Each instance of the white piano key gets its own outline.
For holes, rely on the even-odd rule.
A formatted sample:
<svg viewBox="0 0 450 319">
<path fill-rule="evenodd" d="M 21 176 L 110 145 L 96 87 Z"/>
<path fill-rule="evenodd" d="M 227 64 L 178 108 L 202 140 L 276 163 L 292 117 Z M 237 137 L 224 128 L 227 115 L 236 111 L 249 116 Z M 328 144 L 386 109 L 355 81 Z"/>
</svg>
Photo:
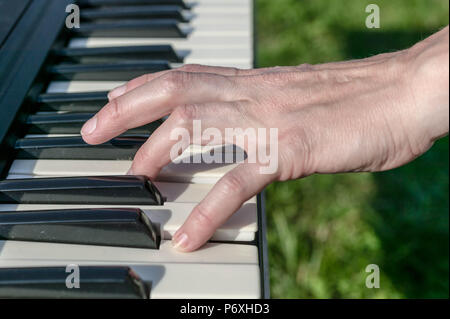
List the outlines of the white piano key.
<svg viewBox="0 0 450 319">
<path fill-rule="evenodd" d="M 211 146 L 190 145 L 185 151 L 172 162 L 164 167 L 157 178 L 157 181 L 170 182 L 199 183 L 211 184 L 215 183 L 224 175 L 236 167 L 239 163 L 243 161 L 245 154 L 242 149 L 233 147 L 233 145 Z M 14 160 L 8 172 L 11 175 L 37 175 L 58 177 L 63 176 L 81 176 L 122 175 L 126 174 L 131 166 L 132 161 L 128 160 L 67 160 L 45 159 L 21 159 L 19 160 Z M 231 160 L 227 163 L 210 163 L 212 151 L 217 152 L 218 156 L 222 159 L 222 154 L 228 154 Z M 61 134 L 62 135 L 27 135 L 28 138 L 59 136 L 69 136 Z M 233 158 L 237 160 L 233 163 L 230 162 Z"/>
<path fill-rule="evenodd" d="M 251 22 L 252 18 L 251 8 L 248 6 L 237 6 L 232 4 L 230 5 L 202 6 L 197 6 L 188 11 L 194 16 L 192 22 L 195 22 L 195 20 L 203 20 L 207 21 L 215 18 L 219 21 L 224 21 L 231 20 L 234 18 L 244 17 Z M 235 22 L 238 22 L 237 18 Z"/>
<path fill-rule="evenodd" d="M 150 283 L 150 299 L 157 299 L 257 299 L 261 298 L 260 274 L 260 269 L 258 265 L 239 264 L 237 265 L 201 263 L 181 264 L 174 264 L 166 263 L 142 265 L 131 265 L 127 263 L 119 266 L 128 266 L 144 281 Z M 6 268 L 33 267 L 65 267 L 70 264 L 75 264 L 73 260 L 56 261 L 28 260 L 8 260 L 0 263 L 0 267 Z M 80 266 L 104 266 L 106 265 L 117 266 L 116 264 L 109 264 L 107 263 L 95 264 L 82 261 L 76 264 Z"/>
<path fill-rule="evenodd" d="M 196 145 L 192 144 L 187 147 L 179 157 L 183 157 L 194 156 L 201 153 L 205 153 L 214 151 L 217 149 L 222 151 L 223 153 L 230 154 L 244 151 L 238 147 L 231 144 L 219 145 Z M 55 137 L 81 136 L 79 134 L 28 134 L 23 137 L 26 138 L 34 138 Z"/>
<path fill-rule="evenodd" d="M 251 37 L 250 21 L 237 22 L 239 21 L 234 19 L 217 19 L 216 22 L 210 18 L 207 20 L 201 20 L 194 18 L 193 20 L 187 23 L 179 23 L 178 25 L 181 30 L 186 32 L 190 36 L 202 37 L 203 36 L 215 36 L 219 37 L 223 35 L 224 36 L 245 36 L 249 38 Z"/>
<path fill-rule="evenodd" d="M 71 40 L 70 47 L 75 47 L 79 48 L 88 47 L 134 46 L 137 45 L 172 45 L 177 52 L 179 56 L 184 57 L 184 64 L 200 64 L 229 67 L 234 67 L 243 69 L 247 69 L 253 67 L 253 55 L 250 41 L 244 37 L 239 41 L 235 43 L 227 43 L 232 39 L 236 40 L 236 37 L 225 38 L 221 41 L 216 39 L 212 41 L 205 40 L 202 44 L 196 45 L 196 39 L 179 39 L 169 40 L 152 38 L 76 38 Z"/>
<path fill-rule="evenodd" d="M 236 35 L 238 36 L 204 36 L 200 37 L 192 35 L 187 38 L 111 38 L 86 37 L 72 38 L 69 43 L 68 47 L 73 48 L 98 47 L 145 45 L 161 45 L 165 44 L 173 46 L 175 50 L 195 50 L 207 48 L 211 48 L 222 49 L 222 51 L 233 52 L 226 49 L 247 48 L 250 55 L 251 53 L 252 43 L 248 36 Z"/>
<path fill-rule="evenodd" d="M 24 259 L 39 260 L 61 260 L 70 259 L 76 261 L 84 261 L 96 263 L 111 263 L 120 264 L 125 263 L 136 264 L 159 263 L 163 262 L 172 263 L 204 263 L 208 262 L 218 264 L 258 264 L 258 254 L 257 249 L 254 245 L 219 243 L 208 243 L 196 251 L 189 253 L 183 253 L 176 250 L 172 245 L 170 241 L 162 240 L 159 249 L 132 248 L 107 246 L 85 245 L 53 243 L 32 242 L 22 241 L 6 241 L 0 240 L 0 263 L 6 260 Z"/>
<path fill-rule="evenodd" d="M 52 137 L 67 137 L 80 136 L 80 134 L 27 134 L 23 137 L 26 138 L 35 138 Z"/>
<path fill-rule="evenodd" d="M 204 6 L 206 7 L 210 6 L 233 5 L 240 6 L 238 5 L 245 6 L 252 6 L 253 4 L 253 0 L 189 0 L 185 2 L 192 7 L 199 6 Z"/>
<path fill-rule="evenodd" d="M 236 6 L 251 6 L 252 4 L 252 0 L 191 0 L 185 2 L 192 7 L 200 6 L 204 7 L 219 6 L 229 5 Z"/>
<path fill-rule="evenodd" d="M 230 36 L 226 37 L 212 36 L 199 37 L 194 35 L 184 39 L 136 38 L 74 38 L 69 42 L 69 47 L 74 48 L 97 47 L 126 46 L 155 45 L 170 45 L 176 50 L 178 54 L 184 58 L 184 63 L 213 65 L 231 67 L 235 67 L 244 69 L 253 67 L 253 45 L 251 37 L 241 36 Z"/>
<path fill-rule="evenodd" d="M 211 25 L 215 22 L 217 26 L 225 27 L 229 26 L 234 25 L 230 30 L 237 27 L 242 31 L 242 34 L 247 34 L 252 31 L 253 23 L 253 19 L 245 9 L 241 11 L 237 10 L 228 11 L 220 13 L 221 12 L 217 12 L 224 9 L 220 7 L 212 8 L 207 8 L 188 10 L 182 11 L 181 15 L 182 14 L 188 22 L 182 22 L 191 24 L 196 27 L 201 27 Z M 211 11 L 208 13 L 205 11 Z"/>
<path fill-rule="evenodd" d="M 161 280 L 159 285 L 155 285 L 151 292 L 151 299 L 165 299 L 174 298 L 179 299 L 183 298 L 208 299 L 261 299 L 260 268 L 256 265 L 235 265 L 207 264 L 164 264 L 165 276 Z M 143 266 L 137 266 L 132 268 L 144 279 L 151 280 L 153 276 L 145 274 L 147 269 Z"/>
<path fill-rule="evenodd" d="M 206 6 L 210 6 L 227 4 L 240 5 L 251 4 L 253 0 L 189 0 L 185 1 L 185 3 L 191 6 L 199 6 L 197 5 Z"/>
<path fill-rule="evenodd" d="M 174 234 L 184 222 L 196 205 L 195 203 L 180 203 L 166 202 L 163 207 L 153 206 L 141 206 L 137 205 L 133 206 L 127 205 L 122 206 L 116 205 L 113 207 L 134 208 L 141 208 L 152 222 L 160 225 L 161 229 L 162 239 L 170 240 Z M 257 228 L 257 208 L 255 203 L 248 203 L 242 206 L 224 225 L 217 229 L 211 240 L 224 241 L 254 241 Z M 103 208 L 112 207 L 107 205 L 49 205 L 27 204 L 2 204 L 0 207 L 0 212 L 11 211 L 66 209 Z"/>
<path fill-rule="evenodd" d="M 155 185 L 166 199 L 167 202 L 188 203 L 199 203 L 209 192 L 213 188 L 214 184 L 209 184 L 199 183 L 193 184 L 187 183 L 161 182 L 155 181 L 154 183 Z M 6 179 L 15 179 L 38 178 L 44 178 L 55 177 L 53 176 L 35 175 L 15 174 L 9 174 Z M 256 195 L 250 199 L 245 203 L 257 203 Z"/>
<path fill-rule="evenodd" d="M 46 93 L 65 93 L 84 92 L 107 91 L 122 85 L 126 82 L 122 81 L 52 81 L 47 88 Z"/>
<path fill-rule="evenodd" d="M 219 1 L 207 1 L 197 1 L 193 4 L 189 10 L 196 18 L 200 20 L 204 19 L 213 18 L 218 20 L 225 19 L 229 19 L 235 17 L 244 18 L 249 21 L 253 21 L 253 0 L 241 0 L 233 1 L 229 0 Z"/>
<path fill-rule="evenodd" d="M 16 160 L 12 163 L 9 174 L 29 175 L 64 176 L 83 176 L 106 175 L 125 175 L 131 166 L 132 161 L 94 160 L 47 160 L 41 159 L 39 160 Z M 199 164 L 189 163 L 171 163 L 163 168 L 157 179 L 159 181 L 194 183 L 215 183 L 224 175 L 237 166 L 237 164 L 209 164 L 203 163 Z"/>
<path fill-rule="evenodd" d="M 0 241 L 0 267 L 22 267 L 65 266 L 69 264 L 86 265 L 129 265 L 143 280 L 151 281 L 151 298 L 260 298 L 260 285 L 257 247 L 251 245 L 207 244 L 199 250 L 191 253 L 181 253 L 172 248 L 170 242 L 162 242 L 159 250 L 129 248 L 45 243 L 10 241 Z"/>
<path fill-rule="evenodd" d="M 202 64 L 215 66 L 234 67 L 242 69 L 253 68 L 253 56 L 248 52 L 252 51 L 248 48 L 243 48 L 239 47 L 235 48 L 224 47 L 222 48 L 206 48 L 187 50 L 183 50 L 181 49 L 177 51 L 178 55 L 184 58 L 185 64 Z"/>
<path fill-rule="evenodd" d="M 109 91 L 113 89 L 126 83 L 126 81 L 52 81 L 48 86 L 46 93 L 67 93 L 86 92 L 105 91 Z M 214 63 L 216 62 L 211 60 L 205 59 L 200 59 L 195 63 L 203 61 L 205 65 L 206 64 L 218 66 L 235 67 L 243 69 L 249 68 L 252 65 L 245 63 L 243 64 L 231 62 L 228 64 L 227 62 L 221 63 Z"/>
</svg>

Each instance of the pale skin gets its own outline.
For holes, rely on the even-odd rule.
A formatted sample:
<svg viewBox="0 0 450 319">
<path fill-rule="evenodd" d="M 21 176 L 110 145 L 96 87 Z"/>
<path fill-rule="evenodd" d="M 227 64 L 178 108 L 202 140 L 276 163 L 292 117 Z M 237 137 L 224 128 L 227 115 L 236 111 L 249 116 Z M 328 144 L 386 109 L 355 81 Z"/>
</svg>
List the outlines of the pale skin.
<svg viewBox="0 0 450 319">
<path fill-rule="evenodd" d="M 408 49 L 359 60 L 311 65 L 245 70 L 197 65 L 187 65 L 178 69 L 141 76 L 109 92 L 109 103 L 82 127 L 82 137 L 89 144 L 103 143 L 127 130 L 156 120 L 167 115 L 171 115 L 152 135 L 136 154 L 129 174 L 147 176 L 153 180 L 163 167 L 170 162 L 170 149 L 178 141 L 169 139 L 170 132 L 178 126 L 192 131 L 193 120 L 202 120 L 202 127 L 229 128 L 278 128 L 279 147 L 278 170 L 272 174 L 260 174 L 260 163 L 242 163 L 219 180 L 208 194 L 196 207 L 173 237 L 174 246 L 181 251 L 189 252 L 200 248 L 226 220 L 246 201 L 272 182 L 302 178 L 317 173 L 362 172 L 376 172 L 392 169 L 408 163 L 428 150 L 436 140 L 448 134 L 449 128 L 449 30 L 448 26 Z"/>
</svg>

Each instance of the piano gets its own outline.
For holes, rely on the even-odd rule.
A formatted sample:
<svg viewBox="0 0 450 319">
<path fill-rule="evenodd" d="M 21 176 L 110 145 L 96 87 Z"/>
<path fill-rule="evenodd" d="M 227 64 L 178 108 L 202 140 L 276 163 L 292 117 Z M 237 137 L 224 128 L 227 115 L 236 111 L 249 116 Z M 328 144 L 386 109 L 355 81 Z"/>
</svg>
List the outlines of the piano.
<svg viewBox="0 0 450 319">
<path fill-rule="evenodd" d="M 265 232 L 264 197 L 260 194 L 246 202 L 241 209 L 216 231 L 210 241 L 197 251 L 190 253 L 177 252 L 171 245 L 171 237 L 193 209 L 221 176 L 238 164 L 170 163 L 156 180 L 150 181 L 144 176 L 126 176 L 136 150 L 165 119 L 129 131 L 103 145 L 91 146 L 84 143 L 79 133 L 82 124 L 106 103 L 108 91 L 139 75 L 176 68 L 187 63 L 195 63 L 246 68 L 254 67 L 253 1 L 247 0 L 0 0 L 0 298 L 231 298 L 269 298 L 267 255 Z M 66 28 L 66 6 L 74 2 L 80 7 L 80 28 Z M 236 147 L 226 145 L 213 148 L 192 146 L 179 157 L 205 152 L 236 152 Z M 68 285 L 68 278 L 74 275 L 77 270 L 80 282 Z"/>
</svg>

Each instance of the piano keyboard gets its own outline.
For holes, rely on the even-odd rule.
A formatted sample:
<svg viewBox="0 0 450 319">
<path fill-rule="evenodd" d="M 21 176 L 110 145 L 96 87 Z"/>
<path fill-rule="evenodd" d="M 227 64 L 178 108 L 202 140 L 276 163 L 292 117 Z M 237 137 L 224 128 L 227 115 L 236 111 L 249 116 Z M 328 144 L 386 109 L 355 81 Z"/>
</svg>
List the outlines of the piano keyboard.
<svg viewBox="0 0 450 319">
<path fill-rule="evenodd" d="M 205 196 L 219 179 L 243 160 L 243 152 L 232 145 L 208 147 L 190 146 L 152 182 L 141 176 L 126 176 L 136 150 L 165 119 L 134 129 L 102 145 L 91 146 L 84 143 L 79 133 L 81 126 L 107 102 L 106 92 L 139 75 L 173 69 L 188 63 L 244 68 L 253 68 L 253 1 L 246 0 L 80 0 L 81 28 L 68 31 L 63 25 L 66 0 L 44 0 L 52 15 L 59 15 L 62 32 L 48 50 L 48 58 L 39 65 L 41 72 L 28 92 L 20 109 L 6 136 L 0 135 L 2 158 L 6 164 L 0 182 L 0 297 L 133 298 L 267 298 L 268 294 L 264 231 L 264 214 L 261 195 L 251 198 L 218 230 L 204 247 L 192 253 L 182 253 L 175 250 L 170 243 L 171 238 L 193 209 Z M 82 290 L 65 288 L 65 267 L 72 264 L 79 266 L 86 285 Z M 201 154 L 229 156 L 235 160 L 222 164 L 204 162 Z M 102 278 L 100 285 L 94 278 Z"/>
</svg>

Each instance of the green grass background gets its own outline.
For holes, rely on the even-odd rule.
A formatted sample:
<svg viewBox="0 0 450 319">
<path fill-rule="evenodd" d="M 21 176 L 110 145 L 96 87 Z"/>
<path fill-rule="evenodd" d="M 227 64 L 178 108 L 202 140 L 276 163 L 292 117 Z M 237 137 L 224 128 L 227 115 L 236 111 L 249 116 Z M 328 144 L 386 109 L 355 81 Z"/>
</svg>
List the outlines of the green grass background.
<svg viewBox="0 0 450 319">
<path fill-rule="evenodd" d="M 271 293 L 273 298 L 449 298 L 449 199 L 448 195 L 449 173 L 449 139 L 445 138 L 435 144 L 431 150 L 410 164 L 387 172 L 372 174 L 367 173 L 312 176 L 301 180 L 273 184 L 266 189 Z M 448 24 L 449 16 L 449 2 L 445 0 L 256 0 L 257 40 L 257 66 L 294 65 L 304 63 L 317 63 L 366 57 L 382 52 L 406 48 Z M 365 25 L 366 13 L 365 8 L 370 2 L 380 6 L 381 29 L 367 29 Z M 365 288 L 365 267 L 369 264 L 379 264 L 381 274 L 380 289 Z"/>
</svg>

